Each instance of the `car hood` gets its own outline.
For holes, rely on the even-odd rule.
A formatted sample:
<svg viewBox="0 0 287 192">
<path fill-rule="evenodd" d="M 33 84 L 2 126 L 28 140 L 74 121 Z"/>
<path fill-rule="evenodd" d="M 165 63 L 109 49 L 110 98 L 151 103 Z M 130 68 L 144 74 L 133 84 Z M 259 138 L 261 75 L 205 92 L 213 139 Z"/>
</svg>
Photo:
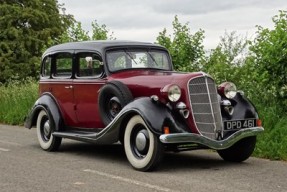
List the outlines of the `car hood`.
<svg viewBox="0 0 287 192">
<path fill-rule="evenodd" d="M 133 85 L 144 86 L 155 87 L 164 86 L 168 84 L 180 84 L 184 83 L 186 85 L 187 81 L 190 79 L 195 77 L 204 75 L 206 73 L 200 72 L 195 72 L 189 73 L 170 71 L 153 71 L 134 70 L 132 71 L 125 71 L 119 72 L 110 76 L 109 80 L 118 80 L 122 82 L 127 85 Z"/>
<path fill-rule="evenodd" d="M 124 71 L 113 74 L 109 77 L 109 81 L 115 80 L 120 81 L 129 87 L 134 97 L 149 96 L 155 94 L 157 95 L 160 94 L 160 89 L 169 84 L 176 84 L 182 88 L 186 90 L 188 81 L 192 78 L 205 75 L 205 73 L 201 72 L 186 73 L 170 71 L 159 71 L 153 70 L 155 71 L 148 70 L 150 71 L 144 70 L 133 70 L 131 71 Z"/>
</svg>

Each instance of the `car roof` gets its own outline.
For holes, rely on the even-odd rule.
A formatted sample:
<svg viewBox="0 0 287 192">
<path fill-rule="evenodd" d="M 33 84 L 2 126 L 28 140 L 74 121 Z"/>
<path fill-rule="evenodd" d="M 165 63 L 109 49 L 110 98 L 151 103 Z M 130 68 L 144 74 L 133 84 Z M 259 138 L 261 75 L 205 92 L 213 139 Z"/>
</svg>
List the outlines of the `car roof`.
<svg viewBox="0 0 287 192">
<path fill-rule="evenodd" d="M 66 43 L 53 46 L 49 48 L 44 52 L 43 57 L 47 54 L 64 50 L 94 50 L 100 53 L 103 53 L 106 49 L 110 48 L 123 47 L 142 47 L 161 48 L 165 48 L 159 45 L 151 43 L 146 42 L 130 41 L 110 40 L 100 40 L 96 41 L 90 41 L 72 42 Z"/>
</svg>

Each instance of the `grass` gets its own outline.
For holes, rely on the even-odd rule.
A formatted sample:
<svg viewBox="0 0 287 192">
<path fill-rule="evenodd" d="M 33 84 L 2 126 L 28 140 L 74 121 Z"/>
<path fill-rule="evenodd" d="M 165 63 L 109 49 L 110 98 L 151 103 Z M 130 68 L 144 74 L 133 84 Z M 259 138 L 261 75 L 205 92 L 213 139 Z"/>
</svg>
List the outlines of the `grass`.
<svg viewBox="0 0 287 192">
<path fill-rule="evenodd" d="M 31 80 L 24 81 L 26 82 L 13 81 L 6 85 L 0 85 L 0 122 L 3 123 L 14 125 L 23 125 L 25 116 L 26 116 L 36 100 L 37 100 L 38 96 L 38 84 L 35 82 Z"/>
<path fill-rule="evenodd" d="M 253 155 L 259 157 L 271 159 L 276 160 L 287 160 L 287 115 L 284 117 L 284 112 L 280 106 L 274 102 L 271 102 L 267 104 L 262 103 L 259 99 L 256 104 L 260 117 L 263 121 L 263 125 L 265 129 L 264 133 L 258 136 L 257 143 L 255 151 Z M 15 125 L 23 125 L 24 121 L 24 118 L 28 113 L 31 108 L 38 97 L 38 83 L 31 80 L 23 82 L 13 81 L 6 85 L 0 85 L 0 122 L 3 123 Z"/>
<path fill-rule="evenodd" d="M 262 118 L 263 122 L 263 126 L 265 129 L 264 133 L 259 135 L 257 141 L 256 149 L 254 153 L 255 156 L 275 160 L 287 160 L 287 116 L 284 116 L 284 113 L 280 107 L 275 104 L 272 106 L 267 106 L 265 105 L 259 106 L 260 117 Z"/>
</svg>

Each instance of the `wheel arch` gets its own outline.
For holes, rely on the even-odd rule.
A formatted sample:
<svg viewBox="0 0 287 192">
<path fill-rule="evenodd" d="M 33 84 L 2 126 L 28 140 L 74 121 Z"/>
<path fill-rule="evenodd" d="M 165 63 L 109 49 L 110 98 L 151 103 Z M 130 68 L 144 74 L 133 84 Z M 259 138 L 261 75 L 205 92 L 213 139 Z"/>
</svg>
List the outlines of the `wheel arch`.
<svg viewBox="0 0 287 192">
<path fill-rule="evenodd" d="M 29 114 L 26 118 L 24 125 L 25 127 L 30 129 L 31 128 L 36 126 L 36 124 L 37 118 L 41 110 L 45 110 L 49 116 L 50 116 L 53 121 L 55 131 L 59 131 L 62 126 L 63 128 L 64 123 L 62 117 L 62 115 L 60 111 L 57 103 L 51 94 L 47 93 L 45 93 L 40 97 L 38 98 Z"/>
</svg>

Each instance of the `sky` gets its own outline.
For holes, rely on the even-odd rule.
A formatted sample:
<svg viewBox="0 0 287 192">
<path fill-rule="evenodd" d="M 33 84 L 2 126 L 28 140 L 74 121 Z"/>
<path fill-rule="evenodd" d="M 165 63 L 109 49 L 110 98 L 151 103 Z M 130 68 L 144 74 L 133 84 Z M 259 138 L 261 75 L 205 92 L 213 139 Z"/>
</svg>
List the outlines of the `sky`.
<svg viewBox="0 0 287 192">
<path fill-rule="evenodd" d="M 76 20 L 81 22 L 84 29 L 91 32 L 91 24 L 95 19 L 100 24 L 105 24 L 110 31 L 114 33 L 113 36 L 119 40 L 132 40 L 148 42 L 155 42 L 159 33 L 166 27 L 168 34 L 173 34 L 172 23 L 176 14 L 181 24 L 188 23 L 192 33 L 194 33 L 200 29 L 204 30 L 205 38 L 203 43 L 206 49 L 214 49 L 218 44 L 221 36 L 236 30 L 236 34 L 243 37 L 254 38 L 257 30 L 256 25 L 272 29 L 273 27 L 272 17 L 278 14 L 280 10 L 287 10 L 287 0 L 139 0 L 58 0 L 59 3 L 63 4 L 67 14 L 73 14 Z"/>
</svg>

